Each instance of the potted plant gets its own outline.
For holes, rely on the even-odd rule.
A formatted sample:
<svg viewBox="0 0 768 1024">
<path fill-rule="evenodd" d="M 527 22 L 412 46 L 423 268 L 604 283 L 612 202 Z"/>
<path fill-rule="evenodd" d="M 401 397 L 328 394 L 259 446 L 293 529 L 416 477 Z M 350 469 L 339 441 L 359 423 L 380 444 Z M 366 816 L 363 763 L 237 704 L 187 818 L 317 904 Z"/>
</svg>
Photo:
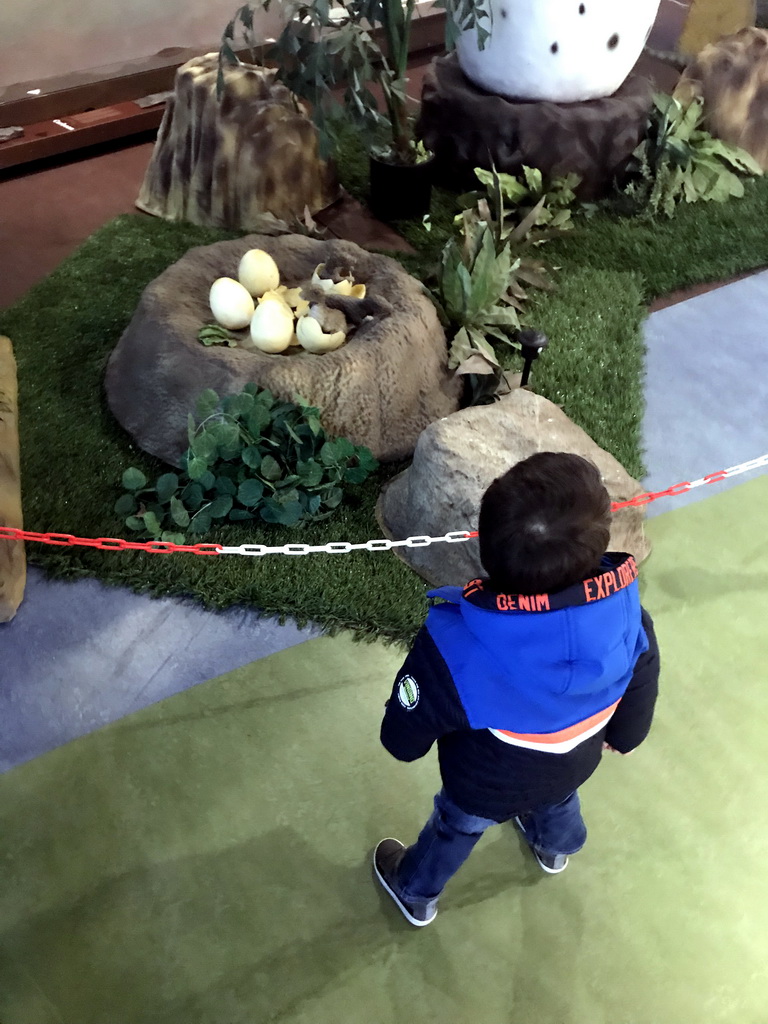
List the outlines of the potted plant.
<svg viewBox="0 0 768 1024">
<path fill-rule="evenodd" d="M 223 33 L 219 60 L 239 63 L 234 47 L 238 33 L 243 36 L 255 62 L 258 50 L 261 63 L 275 64 L 277 77 L 300 99 L 308 102 L 326 148 L 333 135 L 334 116 L 338 111 L 337 92 L 351 124 L 370 139 L 370 190 L 372 210 L 383 219 L 420 218 L 429 212 L 431 192 L 431 156 L 415 138 L 412 100 L 407 94 L 407 68 L 412 23 L 418 0 L 289 0 L 280 6 L 286 20 L 278 39 L 266 45 L 255 39 L 253 24 L 255 11 L 268 12 L 273 0 L 261 0 L 241 6 Z M 478 24 L 485 15 L 481 6 L 465 0 L 454 10 L 454 0 L 445 0 L 444 7 L 450 5 L 448 38 L 455 38 L 454 17 L 463 29 Z M 370 86 L 378 86 L 382 105 Z"/>
</svg>

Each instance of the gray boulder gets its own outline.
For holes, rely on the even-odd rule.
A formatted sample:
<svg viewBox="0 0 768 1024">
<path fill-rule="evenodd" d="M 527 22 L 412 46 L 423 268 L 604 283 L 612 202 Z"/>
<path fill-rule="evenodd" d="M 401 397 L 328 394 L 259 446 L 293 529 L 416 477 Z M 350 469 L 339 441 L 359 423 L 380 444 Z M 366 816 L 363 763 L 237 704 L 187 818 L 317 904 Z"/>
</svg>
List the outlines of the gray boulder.
<svg viewBox="0 0 768 1024">
<path fill-rule="evenodd" d="M 368 447 L 378 459 L 394 461 L 410 457 L 421 431 L 433 421 L 458 409 L 461 383 L 448 369 L 446 339 L 434 308 L 419 284 L 394 259 L 369 253 L 352 243 L 334 240 L 322 241 L 298 235 L 272 237 L 254 235 L 191 250 L 146 287 L 132 320 L 109 359 L 105 381 L 108 403 L 117 420 L 144 450 L 174 465 L 187 448 L 187 419 L 203 389 L 212 388 L 221 396 L 238 393 L 251 381 L 290 401 L 298 394 L 320 409 L 322 422 L 328 432 Z M 325 263 L 329 272 L 348 269 L 367 288 L 374 316 L 362 323 L 341 348 L 320 355 L 295 348 L 273 355 L 241 347 L 206 347 L 198 341 L 198 330 L 212 319 L 208 303 L 209 287 L 218 276 L 236 277 L 240 257 L 251 248 L 265 249 L 276 261 L 284 284 L 293 287 L 309 280 L 317 264 Z"/>
<path fill-rule="evenodd" d="M 594 462 L 613 501 L 626 501 L 643 491 L 614 457 L 603 450 L 556 405 L 529 391 L 517 389 L 494 405 L 468 408 L 435 422 L 424 431 L 417 444 L 412 465 L 383 488 L 377 507 L 377 519 L 386 536 L 393 540 L 420 535 L 439 536 L 461 529 L 476 530 L 481 496 L 493 480 L 520 461 L 541 451 L 569 452 L 583 456 Z M 462 585 L 483 573 L 477 540 L 460 543 L 443 543 L 421 548 L 399 548 L 393 550 L 431 585 Z M 651 550 L 643 529 L 643 508 L 624 509 L 614 515 L 610 549 L 632 553 L 639 563 Z"/>
</svg>

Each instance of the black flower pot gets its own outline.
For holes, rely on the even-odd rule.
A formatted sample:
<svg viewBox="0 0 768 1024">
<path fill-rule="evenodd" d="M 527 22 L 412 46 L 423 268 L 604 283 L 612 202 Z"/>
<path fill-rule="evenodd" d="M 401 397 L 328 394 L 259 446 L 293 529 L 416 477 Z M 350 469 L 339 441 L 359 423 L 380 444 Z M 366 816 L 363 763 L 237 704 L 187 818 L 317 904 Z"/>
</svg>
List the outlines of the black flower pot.
<svg viewBox="0 0 768 1024">
<path fill-rule="evenodd" d="M 421 219 L 430 212 L 433 168 L 433 157 L 418 164 L 409 165 L 386 162 L 370 154 L 370 207 L 375 216 L 384 221 L 416 219 Z"/>
</svg>

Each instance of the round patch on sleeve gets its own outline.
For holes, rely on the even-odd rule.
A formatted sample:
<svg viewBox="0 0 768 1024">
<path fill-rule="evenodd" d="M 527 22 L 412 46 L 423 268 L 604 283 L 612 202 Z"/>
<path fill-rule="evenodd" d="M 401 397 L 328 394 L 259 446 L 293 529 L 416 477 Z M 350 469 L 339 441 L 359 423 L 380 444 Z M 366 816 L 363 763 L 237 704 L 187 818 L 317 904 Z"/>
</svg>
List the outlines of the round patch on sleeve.
<svg viewBox="0 0 768 1024">
<path fill-rule="evenodd" d="M 398 686 L 398 698 L 402 706 L 408 711 L 412 710 L 417 706 L 419 699 L 419 689 L 418 685 L 411 675 L 406 675 L 400 682 Z"/>
</svg>

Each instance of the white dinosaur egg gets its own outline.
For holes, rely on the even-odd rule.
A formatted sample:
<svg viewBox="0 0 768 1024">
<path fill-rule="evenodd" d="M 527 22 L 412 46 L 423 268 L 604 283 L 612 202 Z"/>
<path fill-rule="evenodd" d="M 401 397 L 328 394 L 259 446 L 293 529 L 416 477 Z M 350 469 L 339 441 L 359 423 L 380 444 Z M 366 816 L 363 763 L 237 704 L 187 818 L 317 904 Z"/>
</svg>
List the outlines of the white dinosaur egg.
<svg viewBox="0 0 768 1024">
<path fill-rule="evenodd" d="M 563 103 L 610 96 L 623 84 L 638 59 L 656 18 L 660 0 L 488 0 L 492 15 L 491 36 L 483 50 L 479 49 L 475 29 L 462 33 L 456 46 L 461 67 L 470 80 L 489 92 L 520 100 L 546 100 Z"/>
<path fill-rule="evenodd" d="M 255 346 L 266 353 L 279 353 L 290 346 L 294 333 L 294 318 L 291 310 L 281 301 L 269 299 L 260 303 L 253 314 L 250 324 L 250 330 L 251 338 Z"/>
<path fill-rule="evenodd" d="M 218 279 L 212 284 L 209 295 L 209 302 L 212 314 L 218 323 L 230 330 L 238 330 L 248 326 L 254 313 L 254 301 L 249 292 L 238 282 L 231 278 L 223 277 Z"/>
<path fill-rule="evenodd" d="M 245 253 L 239 262 L 238 271 L 238 277 L 240 282 L 253 297 L 261 297 L 265 292 L 277 289 L 280 283 L 279 270 L 273 258 L 266 251 L 259 249 L 252 249 Z"/>
</svg>

